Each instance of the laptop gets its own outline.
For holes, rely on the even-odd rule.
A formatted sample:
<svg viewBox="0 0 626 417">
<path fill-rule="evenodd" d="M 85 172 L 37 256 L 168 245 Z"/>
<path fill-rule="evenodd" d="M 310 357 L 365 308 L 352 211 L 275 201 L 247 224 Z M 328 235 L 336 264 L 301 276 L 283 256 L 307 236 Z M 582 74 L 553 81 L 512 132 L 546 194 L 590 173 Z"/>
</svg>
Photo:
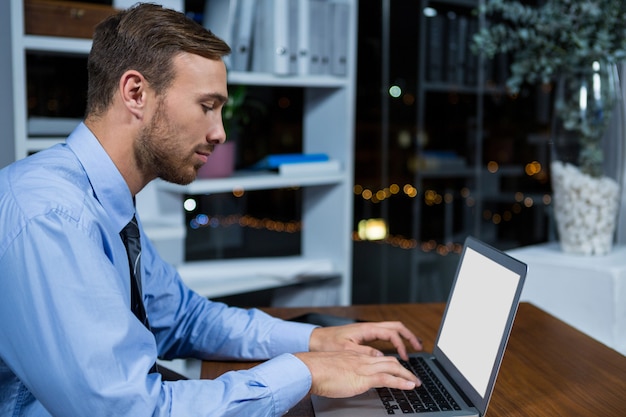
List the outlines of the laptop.
<svg viewBox="0 0 626 417">
<path fill-rule="evenodd" d="M 311 396 L 316 417 L 375 417 L 408 414 L 442 417 L 447 416 L 484 416 L 489 402 L 514 320 L 528 267 L 523 263 L 473 237 L 468 237 L 465 242 L 449 297 L 432 353 L 422 352 L 411 353 L 409 362 L 402 361 L 405 366 L 418 368 L 416 372 L 422 381 L 422 386 L 411 391 L 395 390 L 384 388 L 372 389 L 355 397 L 339 399 Z M 427 382 L 426 374 L 433 378 L 435 382 Z M 446 402 L 440 409 L 437 402 Z M 427 387 L 434 392 L 426 392 Z"/>
</svg>

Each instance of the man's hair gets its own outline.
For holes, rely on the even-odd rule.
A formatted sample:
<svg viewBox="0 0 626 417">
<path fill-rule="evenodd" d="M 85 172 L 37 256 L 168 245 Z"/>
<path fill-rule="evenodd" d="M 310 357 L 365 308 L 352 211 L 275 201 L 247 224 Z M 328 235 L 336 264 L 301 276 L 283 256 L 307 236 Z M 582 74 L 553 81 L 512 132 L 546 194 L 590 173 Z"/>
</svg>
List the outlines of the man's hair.
<svg viewBox="0 0 626 417">
<path fill-rule="evenodd" d="M 164 93 L 174 78 L 173 58 L 182 53 L 190 53 L 214 60 L 219 60 L 230 53 L 230 47 L 211 32 L 181 13 L 155 4 L 141 3 L 111 16 L 97 25 L 95 29 L 91 51 L 88 58 L 88 90 L 86 116 L 99 116 L 110 106 L 121 76 L 127 70 L 138 70 L 146 79 L 158 95 Z"/>
</svg>

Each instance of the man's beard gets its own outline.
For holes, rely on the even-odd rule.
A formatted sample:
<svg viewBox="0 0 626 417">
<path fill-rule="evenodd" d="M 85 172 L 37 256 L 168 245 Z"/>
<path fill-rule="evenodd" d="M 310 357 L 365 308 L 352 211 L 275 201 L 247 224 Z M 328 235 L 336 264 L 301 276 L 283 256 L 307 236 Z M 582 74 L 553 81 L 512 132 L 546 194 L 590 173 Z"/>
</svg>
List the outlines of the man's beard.
<svg viewBox="0 0 626 417">
<path fill-rule="evenodd" d="M 185 156 L 181 154 L 181 140 L 177 139 L 176 126 L 171 124 L 164 110 L 161 102 L 151 122 L 142 129 L 136 142 L 134 148 L 135 157 L 137 161 L 139 169 L 145 174 L 160 178 L 166 181 L 183 185 L 189 184 L 196 179 L 198 169 L 203 165 L 199 163 L 193 164 L 191 160 L 195 153 Z"/>
</svg>

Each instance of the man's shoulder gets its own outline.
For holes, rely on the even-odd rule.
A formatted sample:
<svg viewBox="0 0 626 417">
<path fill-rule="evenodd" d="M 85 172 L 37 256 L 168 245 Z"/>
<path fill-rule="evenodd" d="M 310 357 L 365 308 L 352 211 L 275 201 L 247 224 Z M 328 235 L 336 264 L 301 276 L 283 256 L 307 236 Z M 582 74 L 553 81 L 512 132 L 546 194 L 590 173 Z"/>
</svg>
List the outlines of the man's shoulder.
<svg viewBox="0 0 626 417">
<path fill-rule="evenodd" d="M 88 179 L 77 158 L 66 146 L 58 145 L 18 161 L 0 171 L 0 211 L 5 205 L 16 204 L 27 217 L 43 213 L 58 205 L 63 207 L 80 209 L 84 202 L 86 194 L 90 188 Z"/>
</svg>

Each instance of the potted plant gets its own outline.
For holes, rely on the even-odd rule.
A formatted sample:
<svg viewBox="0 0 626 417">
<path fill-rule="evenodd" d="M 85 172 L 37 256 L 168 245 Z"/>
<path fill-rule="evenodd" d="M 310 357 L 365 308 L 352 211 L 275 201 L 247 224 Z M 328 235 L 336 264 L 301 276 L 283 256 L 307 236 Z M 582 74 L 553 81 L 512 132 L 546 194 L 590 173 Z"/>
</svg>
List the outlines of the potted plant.
<svg viewBox="0 0 626 417">
<path fill-rule="evenodd" d="M 561 246 L 566 252 L 589 254 L 603 254 L 611 251 L 617 217 L 620 188 L 622 132 L 607 135 L 609 124 L 615 123 L 614 110 L 619 100 L 617 66 L 626 56 L 626 3 L 622 0 L 545 0 L 534 6 L 519 1 L 487 0 L 477 8 L 489 21 L 473 38 L 471 46 L 474 52 L 483 54 L 489 59 L 500 53 L 510 56 L 510 73 L 506 86 L 512 94 L 518 93 L 524 83 L 551 85 L 554 92 L 551 171 L 555 214 Z M 607 161 L 614 157 L 619 157 L 619 161 Z"/>
<path fill-rule="evenodd" d="M 249 111 L 246 110 L 247 86 L 243 85 L 233 85 L 229 90 L 229 97 L 223 108 L 222 115 L 223 122 L 227 138 L 227 140 L 235 140 L 238 138 L 242 128 L 249 123 L 250 119 Z"/>
</svg>

